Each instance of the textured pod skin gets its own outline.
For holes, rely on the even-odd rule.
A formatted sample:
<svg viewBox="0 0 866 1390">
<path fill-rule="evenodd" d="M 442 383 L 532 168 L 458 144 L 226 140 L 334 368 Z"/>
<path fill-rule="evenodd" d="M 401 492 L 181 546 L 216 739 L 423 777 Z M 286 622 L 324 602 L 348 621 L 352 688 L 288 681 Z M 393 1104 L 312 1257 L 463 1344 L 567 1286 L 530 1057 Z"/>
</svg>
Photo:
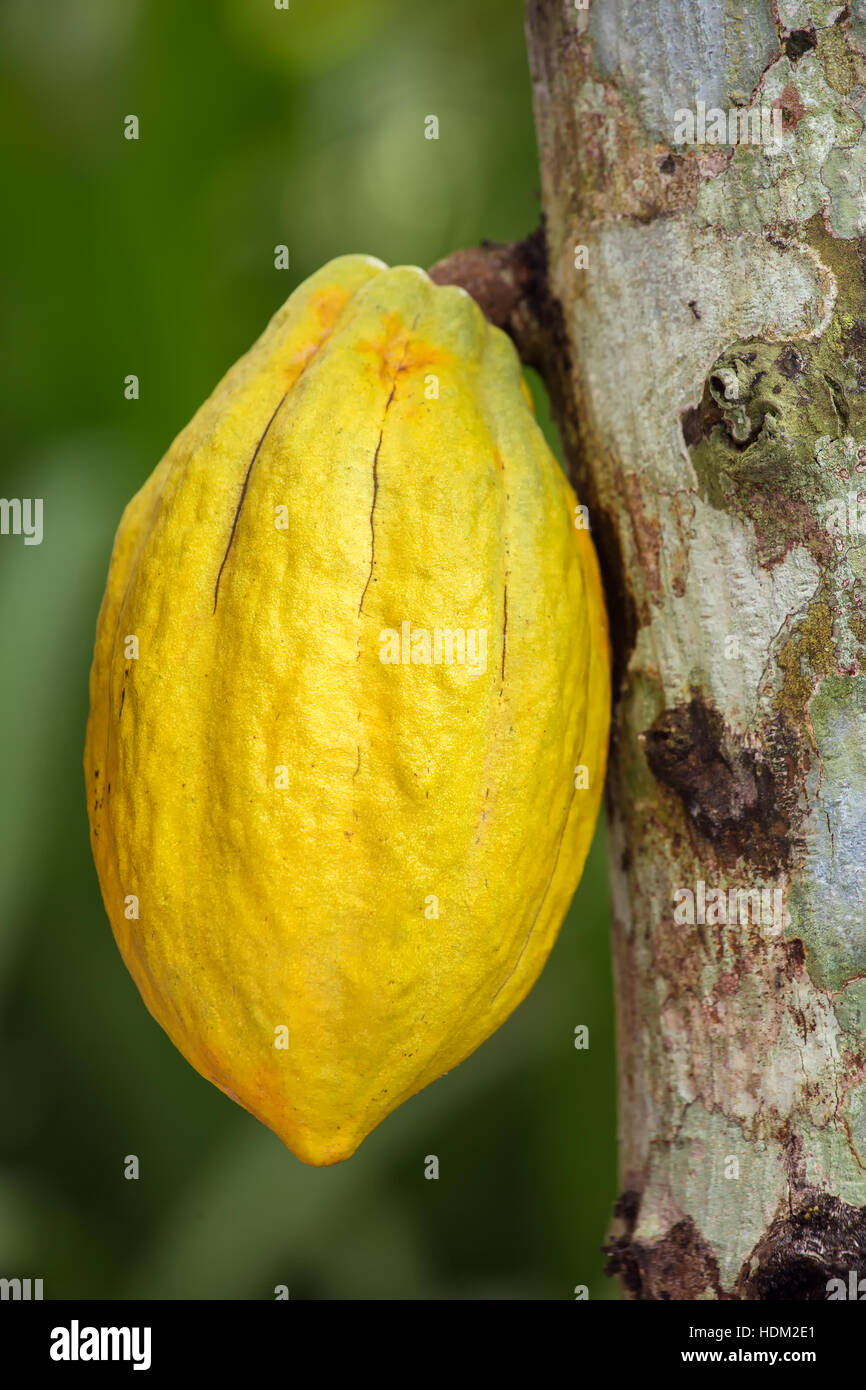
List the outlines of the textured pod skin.
<svg viewBox="0 0 866 1390">
<path fill-rule="evenodd" d="M 601 797 L 608 728 L 610 650 L 597 563 L 588 533 L 574 526 L 575 499 L 534 420 L 513 345 L 460 289 L 436 286 L 419 270 L 346 255 L 303 283 L 197 413 L 125 512 L 116 537 L 96 638 L 85 765 L 94 857 L 117 945 L 149 1009 L 193 1066 L 272 1129 L 305 1163 L 328 1164 L 347 1158 L 388 1112 L 471 1053 L 521 1002 L 543 967 L 580 876 Z M 424 636 L 438 628 L 480 633 L 465 660 L 425 659 Z M 588 768 L 589 789 L 575 789 L 575 766 Z"/>
</svg>

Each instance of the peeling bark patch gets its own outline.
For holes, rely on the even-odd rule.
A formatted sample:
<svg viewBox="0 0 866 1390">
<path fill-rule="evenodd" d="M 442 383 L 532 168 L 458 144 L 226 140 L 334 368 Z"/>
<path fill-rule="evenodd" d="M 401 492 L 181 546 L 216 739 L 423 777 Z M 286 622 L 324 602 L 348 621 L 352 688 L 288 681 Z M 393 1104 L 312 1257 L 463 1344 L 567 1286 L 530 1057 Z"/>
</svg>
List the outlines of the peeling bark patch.
<svg viewBox="0 0 866 1390">
<path fill-rule="evenodd" d="M 775 1220 L 745 1266 L 739 1283 L 741 1299 L 768 1301 L 827 1301 L 828 1282 L 833 1279 L 842 1280 L 847 1291 L 850 1271 L 855 1270 L 859 1279 L 866 1273 L 866 1211 L 821 1192 L 802 1194 L 797 1210 Z"/>
<path fill-rule="evenodd" d="M 772 109 L 780 109 L 782 121 L 783 130 L 794 130 L 806 115 L 807 110 L 802 101 L 798 89 L 792 84 L 788 84 L 783 90 L 779 98 L 772 103 Z"/>
<path fill-rule="evenodd" d="M 788 34 L 783 43 L 783 51 L 792 63 L 796 63 L 803 54 L 816 47 L 817 40 L 814 28 L 808 29 L 795 30 Z"/>
<path fill-rule="evenodd" d="M 719 1267 L 711 1249 L 702 1238 L 693 1220 L 687 1216 L 671 1227 L 662 1239 L 649 1245 L 632 1239 L 639 1209 L 639 1196 L 629 1191 L 619 1199 L 615 1215 L 626 1224 L 626 1233 L 607 1245 L 604 1252 L 609 1256 L 605 1272 L 610 1277 L 619 1276 L 627 1292 L 637 1301 L 686 1301 L 714 1295 L 718 1298 L 724 1298 L 719 1281 Z"/>
<path fill-rule="evenodd" d="M 696 695 L 688 703 L 663 711 L 642 737 L 647 762 L 656 779 L 679 796 L 694 828 L 727 859 L 744 855 L 770 877 L 789 866 L 793 841 L 790 819 L 784 812 L 777 780 L 769 763 L 760 761 L 753 751 L 740 747 L 727 729 L 720 713 Z"/>
</svg>

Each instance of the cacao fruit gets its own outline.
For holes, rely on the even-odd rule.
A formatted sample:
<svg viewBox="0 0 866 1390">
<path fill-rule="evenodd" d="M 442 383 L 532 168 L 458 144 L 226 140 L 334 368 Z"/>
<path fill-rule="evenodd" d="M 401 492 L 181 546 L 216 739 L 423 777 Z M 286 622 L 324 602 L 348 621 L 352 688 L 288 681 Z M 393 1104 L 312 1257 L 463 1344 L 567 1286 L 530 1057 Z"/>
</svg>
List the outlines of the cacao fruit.
<svg viewBox="0 0 866 1390">
<path fill-rule="evenodd" d="M 609 716 L 609 639 L 596 558 L 573 494 L 535 421 L 514 347 L 462 289 L 435 286 L 423 271 L 345 255 L 303 282 L 183 430 L 120 520 L 97 628 L 85 762 L 92 845 L 103 897 L 120 952 L 149 1010 L 195 1069 L 271 1128 L 300 1159 L 319 1166 L 346 1159 L 389 1112 L 477 1049 L 525 997 L 547 958 L 581 874 L 602 791 Z"/>
</svg>

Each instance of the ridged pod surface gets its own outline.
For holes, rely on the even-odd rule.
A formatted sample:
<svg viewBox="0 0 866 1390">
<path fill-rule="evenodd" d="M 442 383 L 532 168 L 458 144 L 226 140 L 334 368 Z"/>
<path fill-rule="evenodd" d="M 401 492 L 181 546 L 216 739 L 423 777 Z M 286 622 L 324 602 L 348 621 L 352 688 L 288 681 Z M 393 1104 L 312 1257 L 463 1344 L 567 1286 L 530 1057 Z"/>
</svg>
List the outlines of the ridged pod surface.
<svg viewBox="0 0 866 1390">
<path fill-rule="evenodd" d="M 334 260 L 300 286 L 184 429 L 120 520 L 97 629 L 85 763 L 92 843 L 104 900 L 120 951 L 150 1011 L 195 1068 L 273 1130 L 300 1159 L 318 1165 L 346 1159 L 388 1112 L 469 1055 L 522 1001 L 544 965 L 580 876 L 602 792 L 609 714 L 609 641 L 597 563 L 588 532 L 575 526 L 575 499 L 534 418 L 514 347 L 462 290 L 434 285 L 422 271 L 352 255 Z"/>
</svg>

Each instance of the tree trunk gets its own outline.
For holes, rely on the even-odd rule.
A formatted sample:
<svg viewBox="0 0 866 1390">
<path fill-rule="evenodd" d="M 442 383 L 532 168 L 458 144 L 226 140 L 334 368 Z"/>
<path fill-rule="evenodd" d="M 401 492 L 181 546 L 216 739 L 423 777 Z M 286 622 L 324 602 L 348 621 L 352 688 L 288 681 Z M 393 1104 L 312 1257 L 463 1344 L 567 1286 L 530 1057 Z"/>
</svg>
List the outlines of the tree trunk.
<svg viewBox="0 0 866 1390">
<path fill-rule="evenodd" d="M 619 1059 L 621 1190 L 609 1251 L 629 1295 L 643 1299 L 825 1299 L 852 1270 L 866 1276 L 866 875 L 866 300 L 866 0 L 843 7 L 820 0 L 646 0 L 529 0 L 527 26 L 541 160 L 545 234 L 518 247 L 457 254 L 439 276 L 466 282 L 545 376 L 577 489 L 589 512 L 603 566 L 615 649 L 615 702 L 608 794 Z"/>
<path fill-rule="evenodd" d="M 529 0 L 528 31 L 542 169 L 550 294 L 562 312 L 561 363 L 547 373 L 603 560 L 616 650 L 616 706 L 608 794 L 620 1075 L 621 1188 L 611 1261 L 636 1298 L 826 1298 L 828 1279 L 866 1272 L 866 1047 L 866 939 L 861 868 L 866 865 L 866 550 L 859 521 L 866 505 L 866 143 L 860 109 L 866 90 L 866 4 L 746 0 L 595 0 L 587 11 L 566 0 Z M 711 109 L 765 111 L 764 123 L 729 125 L 720 143 L 674 144 L 700 99 Z M 781 124 L 781 150 L 767 141 Z"/>
</svg>

